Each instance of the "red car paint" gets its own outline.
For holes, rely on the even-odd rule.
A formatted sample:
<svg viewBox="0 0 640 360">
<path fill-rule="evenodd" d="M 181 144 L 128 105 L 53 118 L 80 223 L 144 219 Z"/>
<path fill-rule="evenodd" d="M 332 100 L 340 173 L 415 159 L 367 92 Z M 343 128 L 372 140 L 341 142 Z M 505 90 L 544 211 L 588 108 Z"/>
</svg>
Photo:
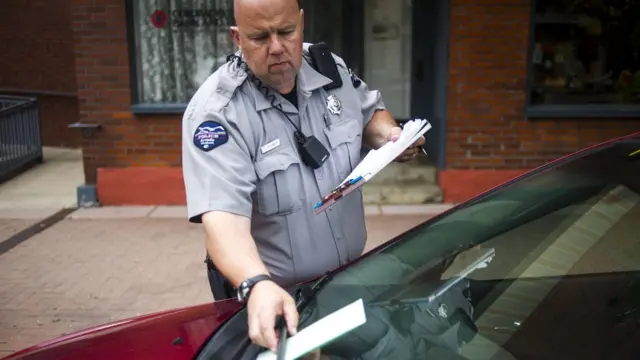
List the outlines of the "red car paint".
<svg viewBox="0 0 640 360">
<path fill-rule="evenodd" d="M 240 309 L 240 305 L 232 299 L 218 302 L 147 315 L 103 325 L 67 335 L 23 350 L 13 354 L 2 360 L 42 360 L 46 359 L 69 360 L 90 359 L 94 360 L 111 359 L 121 360 L 134 359 L 155 359 L 184 360 L 192 358 L 216 328 Z M 545 165 L 536 168 L 488 190 L 467 201 L 471 201 L 505 185 L 543 169 L 552 168 L 560 162 L 582 154 L 593 149 L 627 139 L 640 139 L 640 131 L 626 136 L 614 139 L 592 146 L 562 157 Z M 400 240 L 405 235 L 402 233 L 373 249 L 364 255 L 341 268 L 349 266 Z M 426 222 L 436 221 L 466 204 L 461 203 L 440 214 L 430 218 Z"/>
<path fill-rule="evenodd" d="M 240 309 L 240 305 L 232 299 L 218 302 L 151 314 L 120 321 L 92 328 L 63 336 L 48 342 L 42 343 L 15 353 L 4 359 L 47 360 L 69 360 L 90 359 L 94 360 L 159 359 L 190 360 L 216 328 Z"/>
</svg>

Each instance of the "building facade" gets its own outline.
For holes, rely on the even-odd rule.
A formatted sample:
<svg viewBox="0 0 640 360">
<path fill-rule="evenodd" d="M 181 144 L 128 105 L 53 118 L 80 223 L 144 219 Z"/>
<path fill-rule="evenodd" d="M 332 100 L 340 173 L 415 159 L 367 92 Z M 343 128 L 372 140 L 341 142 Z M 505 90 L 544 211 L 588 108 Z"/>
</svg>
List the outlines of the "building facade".
<svg viewBox="0 0 640 360">
<path fill-rule="evenodd" d="M 58 6 L 56 2 L 8 0 L 0 5 L 0 72 L 0 96 L 6 95 L 36 98 L 40 115 L 42 144 L 46 146 L 58 146 L 75 148 L 80 146 L 80 135 L 67 129 L 68 124 L 78 121 L 78 99 L 76 91 L 76 84 L 74 61 L 74 37 L 71 25 L 71 14 L 68 0 L 62 1 L 63 6 Z"/>
<path fill-rule="evenodd" d="M 445 202 L 459 202 L 527 170 L 578 149 L 614 137 L 640 131 L 640 5 L 636 2 L 573 0 L 390 0 L 301 0 L 305 15 L 305 41 L 325 41 L 369 86 L 380 89 L 391 112 L 399 119 L 425 117 L 435 126 L 426 136 L 430 165 L 437 169 L 437 181 Z M 87 185 L 97 185 L 99 201 L 103 204 L 185 204 L 181 170 L 181 114 L 197 86 L 235 49 L 227 30 L 232 21 L 232 0 L 99 0 L 64 1 L 71 15 L 69 28 L 72 35 L 75 87 L 68 92 L 76 94 L 78 121 L 96 129 L 81 139 Z"/>
</svg>

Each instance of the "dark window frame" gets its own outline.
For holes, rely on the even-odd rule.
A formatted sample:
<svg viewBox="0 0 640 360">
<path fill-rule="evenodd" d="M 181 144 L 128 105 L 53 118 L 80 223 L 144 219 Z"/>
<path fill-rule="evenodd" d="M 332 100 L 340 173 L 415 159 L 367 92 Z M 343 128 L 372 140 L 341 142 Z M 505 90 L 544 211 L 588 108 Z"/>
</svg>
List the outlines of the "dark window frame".
<svg viewBox="0 0 640 360">
<path fill-rule="evenodd" d="M 636 105 L 616 104 L 597 104 L 565 105 L 561 104 L 555 105 L 533 105 L 531 102 L 531 95 L 534 85 L 533 73 L 534 71 L 533 56 L 535 44 L 535 34 L 537 11 L 537 0 L 530 0 L 530 12 L 529 37 L 527 55 L 527 71 L 525 105 L 525 115 L 527 119 L 532 120 L 540 119 L 541 120 L 552 119 L 556 120 L 567 119 L 596 118 L 622 120 L 636 120 L 640 118 L 640 104 Z"/>
</svg>

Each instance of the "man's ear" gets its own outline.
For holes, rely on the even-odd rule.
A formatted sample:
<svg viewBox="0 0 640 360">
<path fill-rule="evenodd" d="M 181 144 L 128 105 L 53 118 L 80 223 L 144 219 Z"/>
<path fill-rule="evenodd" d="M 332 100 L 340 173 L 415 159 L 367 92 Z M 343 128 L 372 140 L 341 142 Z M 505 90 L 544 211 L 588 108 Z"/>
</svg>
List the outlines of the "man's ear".
<svg viewBox="0 0 640 360">
<path fill-rule="evenodd" d="M 234 42 L 239 49 L 241 49 L 239 31 L 237 26 L 231 26 L 229 27 L 231 35 L 234 41 Z"/>
<path fill-rule="evenodd" d="M 304 10 L 302 9 L 300 9 L 301 27 L 302 30 L 304 30 Z"/>
</svg>

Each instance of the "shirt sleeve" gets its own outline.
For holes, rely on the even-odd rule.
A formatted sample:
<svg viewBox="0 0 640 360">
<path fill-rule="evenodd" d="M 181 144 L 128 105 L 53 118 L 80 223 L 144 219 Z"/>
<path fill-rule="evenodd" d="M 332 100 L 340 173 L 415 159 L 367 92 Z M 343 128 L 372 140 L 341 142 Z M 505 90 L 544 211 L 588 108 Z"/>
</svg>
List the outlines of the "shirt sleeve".
<svg viewBox="0 0 640 360">
<path fill-rule="evenodd" d="M 350 69 L 348 69 L 351 81 L 351 83 L 357 92 L 361 102 L 361 107 L 364 120 L 364 127 L 366 127 L 376 111 L 386 109 L 380 90 L 373 90 L 363 81 Z"/>
<path fill-rule="evenodd" d="M 252 202 L 251 195 L 255 188 L 256 177 L 250 152 L 242 135 L 233 121 L 227 118 L 222 114 L 195 110 L 191 116 L 184 118 L 182 130 L 182 165 L 186 196 L 187 209 L 189 222 L 196 223 L 202 223 L 201 216 L 205 213 L 211 211 L 223 211 L 251 218 L 252 208 Z"/>
</svg>

